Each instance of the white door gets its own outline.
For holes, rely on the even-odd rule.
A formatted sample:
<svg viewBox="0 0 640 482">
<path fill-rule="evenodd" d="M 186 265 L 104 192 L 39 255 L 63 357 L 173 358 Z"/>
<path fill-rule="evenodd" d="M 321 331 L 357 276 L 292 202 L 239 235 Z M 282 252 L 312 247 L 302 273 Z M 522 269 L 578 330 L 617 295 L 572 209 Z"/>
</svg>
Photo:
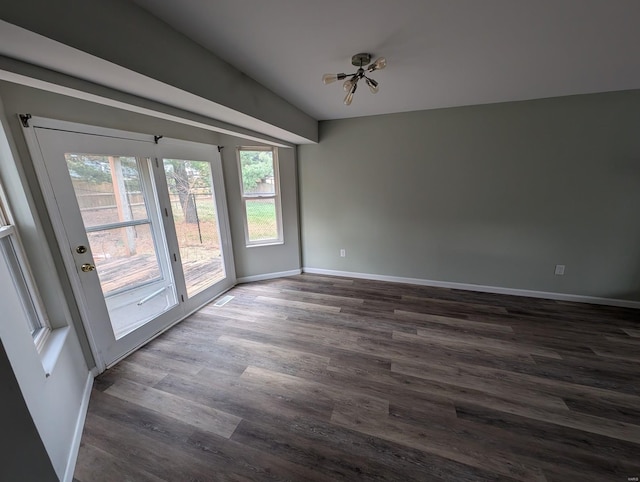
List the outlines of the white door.
<svg viewBox="0 0 640 482">
<path fill-rule="evenodd" d="M 43 119 L 33 119 L 27 129 L 30 147 L 74 291 L 100 370 L 104 369 L 233 285 L 235 281 L 220 159 L 215 146 L 165 139 L 155 143 L 153 137 L 96 129 L 91 133 L 77 132 L 81 127 Z"/>
</svg>

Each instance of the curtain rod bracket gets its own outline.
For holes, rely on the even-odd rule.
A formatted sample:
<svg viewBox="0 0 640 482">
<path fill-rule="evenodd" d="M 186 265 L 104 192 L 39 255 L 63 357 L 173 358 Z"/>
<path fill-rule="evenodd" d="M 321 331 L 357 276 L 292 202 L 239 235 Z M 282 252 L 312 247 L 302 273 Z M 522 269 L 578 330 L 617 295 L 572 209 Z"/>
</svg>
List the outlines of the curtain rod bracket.
<svg viewBox="0 0 640 482">
<path fill-rule="evenodd" d="M 32 115 L 30 114 L 19 114 L 19 117 L 23 126 L 23 127 L 28 128 L 29 126 L 29 121 L 32 117 Z"/>
<path fill-rule="evenodd" d="M 154 140 L 155 144 L 158 144 L 158 141 L 162 138 L 164 137 L 161 135 L 158 136 L 154 135 Z"/>
<path fill-rule="evenodd" d="M 224 146 L 217 146 L 218 152 L 220 153 L 224 148 Z"/>
</svg>

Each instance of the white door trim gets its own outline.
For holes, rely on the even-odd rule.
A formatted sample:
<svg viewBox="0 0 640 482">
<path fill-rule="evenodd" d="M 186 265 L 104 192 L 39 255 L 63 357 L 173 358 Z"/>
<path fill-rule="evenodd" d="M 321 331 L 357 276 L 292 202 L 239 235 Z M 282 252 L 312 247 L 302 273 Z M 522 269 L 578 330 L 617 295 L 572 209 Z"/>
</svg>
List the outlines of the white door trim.
<svg viewBox="0 0 640 482">
<path fill-rule="evenodd" d="M 31 118 L 29 127 L 23 126 L 23 132 L 32 160 L 33 164 L 51 221 L 52 226 L 58 243 L 59 248 L 64 244 L 68 245 L 68 240 L 63 225 L 62 216 L 57 205 L 52 185 L 46 167 L 44 157 L 40 149 L 33 127 L 39 124 L 40 118 Z M 77 306 L 81 316 L 87 337 L 97 369 L 100 373 L 106 369 L 106 364 L 100 355 L 97 342 L 91 326 L 83 321 L 89 317 L 86 304 L 81 301 L 81 295 L 82 289 L 79 278 L 75 276 L 68 276 Z M 63 262 L 68 272 L 70 266 L 75 266 L 75 262 L 71 254 L 67 249 L 59 249 Z"/>
</svg>

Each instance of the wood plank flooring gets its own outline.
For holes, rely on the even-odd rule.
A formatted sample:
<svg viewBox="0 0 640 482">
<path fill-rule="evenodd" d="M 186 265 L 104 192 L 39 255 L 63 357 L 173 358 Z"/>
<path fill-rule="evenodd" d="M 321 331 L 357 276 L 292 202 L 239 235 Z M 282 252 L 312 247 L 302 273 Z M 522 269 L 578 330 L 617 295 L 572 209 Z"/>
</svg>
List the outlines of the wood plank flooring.
<svg viewBox="0 0 640 482">
<path fill-rule="evenodd" d="M 355 480 L 432 481 L 628 481 L 640 476 L 640 311 L 636 310 L 305 274 L 298 276 L 238 286 L 228 293 L 236 298 L 222 307 L 207 306 L 95 379 L 74 480 L 80 482 L 111 481 L 260 481 L 264 480 L 327 481 Z"/>
</svg>

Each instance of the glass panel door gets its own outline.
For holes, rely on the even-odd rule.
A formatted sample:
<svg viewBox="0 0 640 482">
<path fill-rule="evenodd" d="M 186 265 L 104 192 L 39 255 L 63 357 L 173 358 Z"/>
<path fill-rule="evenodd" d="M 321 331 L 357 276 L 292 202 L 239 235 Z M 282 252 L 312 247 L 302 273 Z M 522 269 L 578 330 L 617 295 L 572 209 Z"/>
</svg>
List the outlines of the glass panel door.
<svg viewBox="0 0 640 482">
<path fill-rule="evenodd" d="M 220 156 L 215 146 L 163 138 L 158 144 L 153 137 L 90 127 L 92 134 L 64 130 L 88 127 L 42 119 L 32 118 L 33 127 L 25 128 L 29 145 L 73 292 L 99 369 L 103 370 L 162 331 L 213 299 L 236 283 Z"/>
<path fill-rule="evenodd" d="M 188 312 L 194 311 L 234 285 L 235 273 L 223 177 L 221 157 L 216 146 L 164 138 L 159 141 L 157 148 L 158 158 L 154 168 L 156 183 L 161 194 L 163 214 L 166 214 L 165 227 L 170 248 L 174 254 L 173 261 L 177 289 L 181 303 Z"/>
<path fill-rule="evenodd" d="M 107 307 L 115 340 L 119 339 L 177 305 L 177 295 L 166 253 L 163 248 L 161 227 L 154 204 L 148 201 L 148 192 L 154 200 L 149 169 L 149 159 L 120 156 L 105 156 L 81 153 L 65 153 L 65 159 L 84 225 L 93 259 Z M 93 267 L 83 265 L 87 270 Z"/>
<path fill-rule="evenodd" d="M 164 159 L 163 161 L 171 207 L 187 294 L 189 298 L 220 281 L 226 277 L 220 241 L 220 231 L 211 166 L 209 162 L 172 159 Z"/>
</svg>

